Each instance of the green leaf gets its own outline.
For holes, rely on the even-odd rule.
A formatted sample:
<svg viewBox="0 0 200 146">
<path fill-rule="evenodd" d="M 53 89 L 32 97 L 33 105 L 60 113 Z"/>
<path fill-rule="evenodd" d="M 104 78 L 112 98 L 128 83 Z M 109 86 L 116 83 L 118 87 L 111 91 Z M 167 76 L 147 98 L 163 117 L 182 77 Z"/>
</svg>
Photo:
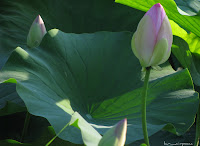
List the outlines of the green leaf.
<svg viewBox="0 0 200 146">
<path fill-rule="evenodd" d="M 193 79 L 194 84 L 198 86 L 200 86 L 200 68 L 199 63 L 198 63 L 200 59 L 199 54 L 195 53 L 192 54 L 187 43 L 182 39 L 180 37 L 174 36 L 173 39 L 172 51 L 173 53 L 184 68 L 188 68 L 190 72 Z"/>
<path fill-rule="evenodd" d="M 172 29 L 173 35 L 177 36 L 181 38 L 187 42 L 188 46 L 185 45 L 187 49 L 188 47 L 189 45 L 189 49 L 192 53 L 196 53 L 200 54 L 200 38 L 196 35 L 193 33 L 187 33 L 186 31 L 173 21 L 170 20 L 170 22 Z"/>
<path fill-rule="evenodd" d="M 42 136 L 36 141 L 32 143 L 31 144 L 35 146 L 37 145 L 38 146 L 46 145 L 49 141 L 50 140 L 56 135 L 52 127 L 53 126 L 48 126 L 50 127 L 46 127 L 42 134 Z M 57 146 L 84 146 L 86 145 L 81 145 L 70 143 L 69 141 L 65 141 L 59 138 L 57 138 L 52 142 L 53 143 L 49 145 L 52 146 L 50 145 L 55 146 L 53 145 Z"/>
<path fill-rule="evenodd" d="M 126 118 L 128 119 L 127 144 L 143 138 L 141 122 L 141 115 L 140 111 L 141 103 L 141 95 L 143 82 L 141 79 L 142 75 L 139 61 L 133 54 L 129 44 L 133 33 L 127 32 L 100 32 L 88 34 L 86 33 L 82 34 L 64 33 L 54 28 L 46 34 L 42 42 L 40 47 L 33 49 L 27 49 L 26 51 L 19 47 L 14 50 L 8 61 L 0 73 L 1 83 L 10 78 L 15 78 L 17 81 L 17 92 L 24 101 L 30 113 L 39 116 L 45 117 L 53 127 L 57 134 L 70 120 L 72 125 L 66 128 L 58 137 L 76 143 L 83 143 L 84 137 L 94 136 L 98 139 L 96 132 L 87 132 L 87 127 L 91 125 L 102 135 L 110 128 L 120 120 Z M 163 71 L 151 71 L 151 80 L 148 92 L 147 109 L 148 135 L 152 135 L 170 123 L 174 126 L 176 134 L 183 134 L 193 124 L 195 115 L 198 107 L 198 96 L 193 89 L 192 81 L 188 69 L 176 72 L 167 64 L 163 64 Z M 79 115 L 74 121 L 73 118 L 76 113 Z"/>
<path fill-rule="evenodd" d="M 90 127 L 86 120 L 83 118 L 82 117 L 78 112 L 75 112 L 72 116 L 71 123 L 72 123 L 71 125 L 77 128 L 81 131 L 82 138 L 84 142 L 85 145 L 89 146 L 93 146 L 98 145 L 99 142 L 102 137 L 91 125 Z"/>
<path fill-rule="evenodd" d="M 181 136 L 177 136 L 173 134 L 166 131 L 160 131 L 149 137 L 150 141 L 150 145 L 155 146 L 153 145 L 157 146 L 157 145 L 159 146 L 170 145 L 171 142 L 171 145 L 181 145 L 181 143 L 185 143 L 185 145 L 194 145 L 195 135 L 195 125 L 193 125 L 185 134 Z M 131 144 L 129 145 L 131 146 L 137 146 L 141 144 L 144 140 L 140 140 L 135 142 Z"/>
<path fill-rule="evenodd" d="M 192 32 L 198 36 L 200 36 L 200 29 L 199 25 L 200 21 L 200 16 L 190 16 L 190 17 L 183 15 L 181 15 L 178 11 L 176 3 L 175 4 L 174 0 L 169 0 L 165 1 L 159 0 L 147 0 L 149 1 L 143 0 L 115 0 L 115 2 L 123 4 L 131 7 L 134 8 L 144 11 L 148 11 L 153 5 L 157 3 L 161 3 L 163 6 L 165 10 L 168 17 L 175 22 L 184 28 Z"/>
<path fill-rule="evenodd" d="M 180 14 L 190 16 L 198 15 L 200 9 L 199 5 L 200 7 L 200 2 L 197 0 L 189 0 L 185 1 L 179 0 L 175 0 L 176 4 L 177 4 L 177 8 Z"/>
<path fill-rule="evenodd" d="M 17 141 L 12 139 L 0 140 L 0 145 L 5 146 L 22 145 L 29 146 L 42 146 L 46 145 L 49 140 L 55 136 L 55 132 L 54 132 L 52 127 L 50 125 L 49 127 L 45 127 L 45 128 L 42 133 L 42 136 L 35 141 L 30 143 L 31 142 L 27 143 L 21 143 Z M 72 146 L 85 146 L 83 145 L 79 145 L 71 143 L 67 141 L 62 140 L 62 139 L 57 138 L 53 141 L 52 145 L 59 145 L 63 146 L 61 145 Z M 36 129 L 38 129 L 37 127 Z"/>
<path fill-rule="evenodd" d="M 0 144 L 3 145 L 7 146 L 11 146 L 16 145 L 14 146 L 18 145 L 20 146 L 21 145 L 30 146 L 30 144 L 22 143 L 19 142 L 15 140 L 11 139 L 8 139 L 0 141 Z"/>
<path fill-rule="evenodd" d="M 112 0 L 78 0 L 74 1 L 72 0 L 68 1 L 64 0 L 60 0 L 58 4 L 53 0 L 36 0 L 32 1 L 22 0 L 1 0 L 0 11 L 0 21 L 1 25 L 0 30 L 0 69 L 4 65 L 12 51 L 18 46 L 26 48 L 27 36 L 32 23 L 38 14 L 40 14 L 45 24 L 47 31 L 54 28 L 57 28 L 65 32 L 82 33 L 88 32 L 105 31 L 122 31 L 126 30 L 135 31 L 138 23 L 141 18 L 144 14 L 144 12 L 121 5 L 116 3 Z"/>
<path fill-rule="evenodd" d="M 0 70 L 3 66 L 12 52 L 17 46 L 21 46 L 22 48 L 26 49 L 27 36 L 32 23 L 36 16 L 39 14 L 41 15 L 44 21 L 47 30 L 54 28 L 58 28 L 63 31 L 66 32 L 82 33 L 87 32 L 106 31 L 121 31 L 126 30 L 135 31 L 137 27 L 137 24 L 141 18 L 143 16 L 144 12 L 121 5 L 116 3 L 112 0 L 75 0 L 77 1 L 69 0 L 71 1 L 62 0 L 57 3 L 53 0 L 36 0 L 32 1 L 22 0 L 1 0 L 0 11 L 0 21 L 1 25 L 0 30 Z M 22 99 L 16 96 L 13 96 L 12 99 L 17 101 Z M 123 21 L 123 24 L 118 22 Z M 11 87 L 15 89 L 15 86 Z M 3 87 L 1 90 L 5 90 Z M 7 93 L 11 95 L 11 93 Z"/>
<path fill-rule="evenodd" d="M 190 50 L 189 51 L 189 47 L 188 45 L 184 40 L 177 36 L 173 36 L 173 39 L 172 52 L 177 58 L 181 64 L 184 68 L 188 68 L 189 70 L 191 69 L 192 61 L 192 54 Z"/>
<path fill-rule="evenodd" d="M 6 84 L 1 84 L 0 87 L 0 116 L 11 114 L 13 113 L 25 111 L 26 109 L 24 105 L 24 102 L 21 100 L 16 91 L 16 87 L 15 84 L 5 83 Z M 11 81 L 10 79 L 9 82 Z"/>
<path fill-rule="evenodd" d="M 172 51 L 173 53 L 184 68 L 188 68 L 190 72 L 195 85 L 200 86 L 200 67 L 198 62 L 200 61 L 200 45 L 199 47 L 200 38 L 194 34 L 193 33 L 189 33 L 189 34 L 183 29 L 175 23 L 172 21 L 170 21 L 174 33 L 173 40 Z"/>
<path fill-rule="evenodd" d="M 4 116 L 0 116 L 0 126 L 1 124 L 0 140 L 13 139 L 19 141 L 21 137 L 24 125 L 25 118 L 26 114 L 26 112 L 19 112 L 21 113 L 17 113 Z M 42 133 L 46 127 L 50 125 L 48 121 L 44 118 L 36 116 L 31 115 L 31 116 L 29 124 L 27 131 L 27 133 L 24 138 L 24 143 L 29 143 L 35 141 L 35 140 L 40 138 Z M 4 145 L 0 142 L 0 145 Z"/>
</svg>

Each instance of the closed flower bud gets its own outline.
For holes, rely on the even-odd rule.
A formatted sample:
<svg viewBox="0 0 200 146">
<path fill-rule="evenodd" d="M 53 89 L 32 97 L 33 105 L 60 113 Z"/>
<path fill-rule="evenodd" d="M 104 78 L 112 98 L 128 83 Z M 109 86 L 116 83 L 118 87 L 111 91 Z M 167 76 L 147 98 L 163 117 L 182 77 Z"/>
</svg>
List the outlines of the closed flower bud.
<svg viewBox="0 0 200 146">
<path fill-rule="evenodd" d="M 105 133 L 99 143 L 98 146 L 124 146 L 126 138 L 127 126 L 127 119 L 123 119 Z"/>
<path fill-rule="evenodd" d="M 139 23 L 137 29 L 132 38 L 131 45 L 133 51 L 135 55 L 139 60 L 142 67 L 158 66 L 159 65 L 167 61 L 169 57 L 171 52 L 171 48 L 173 37 L 171 27 L 167 16 L 161 4 L 159 3 L 151 7 L 151 8 L 143 17 Z"/>
<path fill-rule="evenodd" d="M 27 41 L 27 43 L 28 47 L 32 48 L 34 47 L 38 47 L 40 44 L 43 38 L 46 33 L 46 29 L 43 21 L 40 15 L 38 15 L 32 24 L 28 34 Z"/>
</svg>

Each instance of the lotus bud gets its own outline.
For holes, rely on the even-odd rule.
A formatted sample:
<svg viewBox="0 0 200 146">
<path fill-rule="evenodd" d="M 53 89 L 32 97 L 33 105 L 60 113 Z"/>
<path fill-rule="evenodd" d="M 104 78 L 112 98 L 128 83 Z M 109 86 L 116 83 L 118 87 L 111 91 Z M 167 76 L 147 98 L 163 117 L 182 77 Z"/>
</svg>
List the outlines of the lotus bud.
<svg viewBox="0 0 200 146">
<path fill-rule="evenodd" d="M 164 9 L 160 3 L 156 3 L 158 4 L 153 5 L 150 9 L 143 17 L 139 23 L 136 31 L 133 36 L 131 41 L 131 45 L 133 52 L 135 55 L 139 60 L 142 67 L 147 68 L 145 67 L 157 66 L 167 61 L 171 53 L 171 47 L 173 38 L 172 31 L 168 18 L 164 10 Z"/>
<path fill-rule="evenodd" d="M 40 44 L 43 38 L 46 33 L 46 29 L 43 21 L 40 15 L 38 15 L 32 24 L 29 31 L 27 39 L 27 43 L 28 47 L 32 48 L 34 47 L 38 47 Z"/>
<path fill-rule="evenodd" d="M 101 139 L 98 145 L 99 146 L 124 146 L 126 138 L 127 126 L 127 119 L 123 119 L 105 133 Z"/>
</svg>

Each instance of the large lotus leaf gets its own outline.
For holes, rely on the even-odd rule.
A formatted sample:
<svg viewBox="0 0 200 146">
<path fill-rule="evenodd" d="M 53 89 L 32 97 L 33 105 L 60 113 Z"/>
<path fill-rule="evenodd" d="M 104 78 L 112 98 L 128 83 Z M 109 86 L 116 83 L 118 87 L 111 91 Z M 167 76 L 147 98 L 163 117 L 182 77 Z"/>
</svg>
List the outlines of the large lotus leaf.
<svg viewBox="0 0 200 146">
<path fill-rule="evenodd" d="M 59 0 L 59 2 L 55 2 L 55 0 L 36 0 L 32 1 L 22 0 L 1 0 L 0 7 L 0 69 L 2 68 L 11 53 L 17 46 L 21 46 L 22 48 L 26 49 L 26 39 L 31 25 L 36 16 L 40 14 L 44 21 L 46 26 L 47 30 L 54 28 L 58 28 L 65 32 L 70 32 L 77 33 L 102 31 L 119 31 L 126 30 L 135 31 L 138 23 L 142 16 L 143 16 L 144 12 L 132 8 L 128 8 L 120 4 L 116 4 L 113 0 L 73 0 Z M 16 103 L 10 102 L 5 105 L 5 109 L 10 109 L 10 113 L 17 110 L 11 111 Z M 16 96 L 9 97 L 16 100 L 14 101 L 20 100 L 20 98 Z M 2 104 L 0 100 L 0 104 L 4 105 L 5 101 L 4 100 Z M 0 90 L 4 90 L 4 88 L 0 87 Z M 8 95 L 13 95 L 11 91 Z M 16 88 L 13 85 L 12 88 Z M 16 106 L 21 106 L 17 104 Z"/>
<path fill-rule="evenodd" d="M 38 14 L 40 14 L 44 21 L 47 29 L 48 30 L 55 28 L 57 28 L 65 32 L 82 33 L 88 32 L 105 31 L 122 31 L 126 30 L 135 31 L 138 23 L 141 18 L 144 14 L 144 12 L 135 9 L 129 8 L 120 4 L 116 4 L 113 0 L 75 0 L 59 0 L 59 2 L 55 2 L 55 0 L 36 0 L 32 1 L 22 0 L 1 0 L 0 9 L 0 69 L 2 68 L 10 54 L 17 46 L 22 46 L 25 50 L 26 42 L 26 38 L 28 34 L 31 24 Z"/>
<path fill-rule="evenodd" d="M 153 5 L 157 3 L 161 3 L 163 6 L 165 10 L 167 15 L 169 18 L 170 19 L 174 21 L 181 26 L 186 29 L 192 32 L 198 36 L 200 36 L 200 29 L 199 25 L 200 21 L 200 16 L 189 16 L 181 15 L 178 11 L 176 3 L 175 4 L 174 0 L 169 0 L 165 1 L 161 0 L 147 0 L 149 1 L 143 0 L 114 0 L 118 3 L 120 3 L 131 7 L 134 8 L 144 11 L 148 11 Z"/>
<path fill-rule="evenodd" d="M 102 134 L 124 117 L 128 118 L 127 144 L 143 138 L 141 122 L 141 96 L 143 81 L 143 76 L 141 73 L 141 67 L 138 60 L 133 54 L 130 47 L 130 41 L 133 33 L 128 32 L 100 32 L 89 34 L 86 33 L 82 34 L 64 33 L 56 29 L 47 32 L 39 48 L 29 49 L 25 50 L 19 47 L 15 49 L 8 61 L 0 73 L 0 77 L 1 81 L 7 80 L 6 82 L 13 82 L 17 83 L 16 88 L 18 93 L 25 103 L 30 113 L 39 116 L 45 117 L 51 124 L 54 128 L 57 134 L 68 122 L 73 123 L 64 130 L 58 137 L 76 143 L 82 143 L 86 133 L 87 137 L 91 135 L 97 139 L 99 136 L 95 131 L 91 133 L 87 131 L 88 123 L 93 126 L 96 130 Z M 147 110 L 147 118 L 149 135 L 152 135 L 170 123 L 175 129 L 176 134 L 182 134 L 193 124 L 195 115 L 198 107 L 198 95 L 193 90 L 192 82 L 188 70 L 176 72 L 167 64 L 165 64 L 162 71 L 151 70 L 151 80 L 148 91 Z"/>
</svg>

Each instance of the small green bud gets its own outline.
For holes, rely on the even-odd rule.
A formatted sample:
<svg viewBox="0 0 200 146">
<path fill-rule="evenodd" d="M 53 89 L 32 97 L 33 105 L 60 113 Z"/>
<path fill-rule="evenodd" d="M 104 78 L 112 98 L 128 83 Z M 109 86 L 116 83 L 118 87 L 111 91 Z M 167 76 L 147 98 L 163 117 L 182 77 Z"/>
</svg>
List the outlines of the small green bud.
<svg viewBox="0 0 200 146">
<path fill-rule="evenodd" d="M 38 47 L 40 44 L 43 38 L 46 33 L 46 29 L 43 21 L 40 15 L 39 14 L 33 22 L 30 28 L 27 38 L 27 46 L 31 48 Z"/>
</svg>

